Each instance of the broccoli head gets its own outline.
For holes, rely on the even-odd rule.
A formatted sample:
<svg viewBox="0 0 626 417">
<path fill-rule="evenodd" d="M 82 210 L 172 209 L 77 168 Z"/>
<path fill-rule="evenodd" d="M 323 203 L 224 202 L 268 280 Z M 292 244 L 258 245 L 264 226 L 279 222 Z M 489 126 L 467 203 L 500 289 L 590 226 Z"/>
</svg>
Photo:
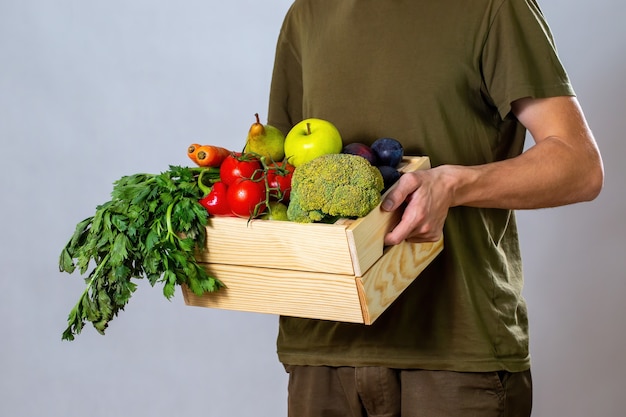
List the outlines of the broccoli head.
<svg viewBox="0 0 626 417">
<path fill-rule="evenodd" d="M 302 223 L 319 222 L 339 217 L 363 217 L 380 203 L 381 195 L 384 185 L 380 171 L 363 157 L 349 154 L 330 154 L 318 157 L 304 164 L 297 167 L 293 174 L 291 194 L 287 215 L 289 220 Z"/>
</svg>

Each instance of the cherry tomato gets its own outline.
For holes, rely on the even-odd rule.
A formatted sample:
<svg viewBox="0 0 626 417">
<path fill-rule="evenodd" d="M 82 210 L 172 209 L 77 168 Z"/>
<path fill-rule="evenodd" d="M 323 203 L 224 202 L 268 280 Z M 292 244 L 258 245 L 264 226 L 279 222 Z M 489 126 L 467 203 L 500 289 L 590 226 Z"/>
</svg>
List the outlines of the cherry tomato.
<svg viewBox="0 0 626 417">
<path fill-rule="evenodd" d="M 268 184 L 270 193 L 270 197 L 280 200 L 286 203 L 289 201 L 291 189 L 291 180 L 295 167 L 288 163 L 278 162 L 268 167 L 267 176 Z"/>
<path fill-rule="evenodd" d="M 228 186 L 224 183 L 219 181 L 214 183 L 209 194 L 200 200 L 198 201 L 207 211 L 210 215 L 219 216 L 232 216 L 232 212 L 228 203 L 227 194 Z"/>
<path fill-rule="evenodd" d="M 231 210 L 234 215 L 247 218 L 256 216 L 262 213 L 265 208 L 266 193 L 264 180 L 256 180 L 245 178 L 237 178 L 234 183 L 228 186 L 227 196 L 227 200 Z"/>
<path fill-rule="evenodd" d="M 262 168 L 260 161 L 254 157 L 244 154 L 233 154 L 235 153 L 229 155 L 225 158 L 220 166 L 220 180 L 230 186 L 239 178 L 252 178 L 255 173 L 260 172 Z"/>
</svg>

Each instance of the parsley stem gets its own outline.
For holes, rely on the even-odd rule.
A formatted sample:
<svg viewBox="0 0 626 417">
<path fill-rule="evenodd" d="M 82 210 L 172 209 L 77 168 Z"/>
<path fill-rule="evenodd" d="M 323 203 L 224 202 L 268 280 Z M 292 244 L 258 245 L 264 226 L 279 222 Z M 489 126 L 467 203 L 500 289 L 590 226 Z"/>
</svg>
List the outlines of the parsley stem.
<svg viewBox="0 0 626 417">
<path fill-rule="evenodd" d="M 175 203 L 176 202 L 173 202 L 168 205 L 166 212 L 166 222 L 167 230 L 169 238 L 172 243 L 174 242 L 174 238 L 175 236 L 178 240 L 178 236 L 174 233 L 173 229 L 172 220 L 172 214 Z"/>
<path fill-rule="evenodd" d="M 97 279 L 99 278 L 101 271 L 104 267 L 104 266 L 108 261 L 110 257 L 111 252 L 108 252 L 105 256 L 98 264 L 96 268 L 93 272 L 85 290 L 81 296 L 81 298 L 86 295 L 92 286 L 93 282 Z"/>
</svg>

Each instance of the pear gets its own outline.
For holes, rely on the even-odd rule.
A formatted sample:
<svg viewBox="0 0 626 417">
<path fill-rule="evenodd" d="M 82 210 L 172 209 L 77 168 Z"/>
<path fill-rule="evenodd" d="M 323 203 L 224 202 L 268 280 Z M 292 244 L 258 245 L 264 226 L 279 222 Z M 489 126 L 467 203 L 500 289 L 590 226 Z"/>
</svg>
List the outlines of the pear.
<svg viewBox="0 0 626 417">
<path fill-rule="evenodd" d="M 268 211 L 259 218 L 269 220 L 284 221 L 288 221 L 287 212 L 287 205 L 281 202 L 277 201 L 270 201 L 269 204 Z"/>
<path fill-rule="evenodd" d="M 264 156 L 270 160 L 278 162 L 283 160 L 285 156 L 284 147 L 285 135 L 277 128 L 268 124 L 264 125 L 260 122 L 258 113 L 255 113 L 256 122 L 251 125 L 249 131 L 244 149 L 244 152 L 249 152 Z"/>
</svg>

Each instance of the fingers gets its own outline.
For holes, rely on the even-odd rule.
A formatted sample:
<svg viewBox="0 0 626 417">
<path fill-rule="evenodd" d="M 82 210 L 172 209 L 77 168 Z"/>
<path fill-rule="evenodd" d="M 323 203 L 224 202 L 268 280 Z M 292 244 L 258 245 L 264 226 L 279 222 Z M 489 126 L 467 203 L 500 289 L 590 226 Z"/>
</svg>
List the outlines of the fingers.
<svg viewBox="0 0 626 417">
<path fill-rule="evenodd" d="M 417 217 L 403 216 L 402 220 L 398 224 L 395 228 L 385 235 L 384 241 L 385 245 L 395 245 L 400 243 L 405 240 L 412 243 L 436 242 L 440 239 L 443 233 L 443 226 L 436 221 Z"/>
<path fill-rule="evenodd" d="M 403 219 L 396 227 L 385 235 L 384 242 L 385 245 L 394 245 L 398 244 L 407 239 L 412 232 L 412 227 L 408 223 L 408 222 Z"/>
<path fill-rule="evenodd" d="M 398 209 L 405 201 L 409 195 L 419 188 L 420 182 L 418 175 L 413 172 L 403 174 L 400 178 L 390 189 L 382 203 L 381 208 L 386 211 L 392 211 Z"/>
</svg>

